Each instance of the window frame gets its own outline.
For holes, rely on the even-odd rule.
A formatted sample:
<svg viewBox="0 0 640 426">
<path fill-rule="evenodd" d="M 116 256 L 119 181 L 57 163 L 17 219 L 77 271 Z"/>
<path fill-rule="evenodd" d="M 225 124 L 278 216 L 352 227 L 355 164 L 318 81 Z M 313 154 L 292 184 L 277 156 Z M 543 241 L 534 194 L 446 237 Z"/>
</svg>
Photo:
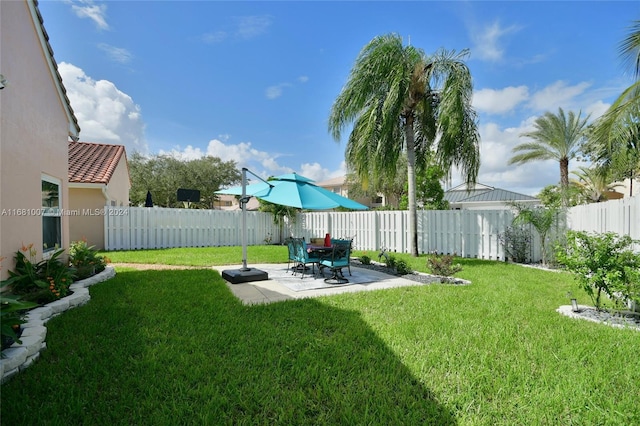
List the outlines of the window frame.
<svg viewBox="0 0 640 426">
<path fill-rule="evenodd" d="M 54 205 L 46 205 L 44 196 L 41 200 L 41 213 L 42 219 L 41 223 L 42 229 L 42 248 L 43 258 L 47 259 L 57 250 L 63 245 L 62 224 L 62 181 L 54 177 L 43 174 L 41 176 L 41 194 L 44 194 L 44 189 L 45 182 L 49 184 L 57 186 L 57 200 Z M 51 218 L 59 218 L 53 221 L 52 222 L 57 229 L 54 229 L 54 235 L 57 234 L 56 241 L 52 247 L 45 247 L 49 238 L 45 236 L 45 230 L 50 228 L 50 223 L 45 226 L 45 222 L 51 222 L 50 217 Z"/>
</svg>

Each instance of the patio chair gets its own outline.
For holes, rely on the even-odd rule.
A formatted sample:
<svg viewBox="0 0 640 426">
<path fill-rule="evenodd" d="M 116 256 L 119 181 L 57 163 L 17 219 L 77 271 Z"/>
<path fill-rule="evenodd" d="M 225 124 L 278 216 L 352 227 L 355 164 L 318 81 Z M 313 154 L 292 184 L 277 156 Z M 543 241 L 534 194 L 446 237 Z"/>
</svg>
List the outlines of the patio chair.
<svg viewBox="0 0 640 426">
<path fill-rule="evenodd" d="M 286 245 L 287 243 L 288 251 L 288 261 L 287 270 L 289 270 L 291 262 L 292 263 L 293 263 L 295 267 L 296 263 L 296 252 L 295 247 L 294 238 L 290 237 L 285 240 Z M 292 269 L 292 273 L 295 274 L 295 269 Z"/>
<path fill-rule="evenodd" d="M 304 278 L 304 274 L 307 269 L 307 265 L 311 263 L 314 276 L 315 274 L 315 265 L 319 263 L 320 259 L 317 255 L 307 250 L 307 245 L 304 238 L 299 238 L 294 245 L 295 246 L 296 260 L 297 266 L 296 264 L 295 270 L 301 272 L 301 279 Z"/>
<path fill-rule="evenodd" d="M 331 254 L 320 261 L 320 266 L 329 268 L 333 274 L 329 278 L 325 278 L 325 282 L 336 284 L 340 284 L 349 283 L 348 279 L 344 277 L 342 269 L 347 267 L 351 276 L 350 265 L 351 242 L 347 240 L 345 241 L 336 241 L 333 245 Z"/>
</svg>

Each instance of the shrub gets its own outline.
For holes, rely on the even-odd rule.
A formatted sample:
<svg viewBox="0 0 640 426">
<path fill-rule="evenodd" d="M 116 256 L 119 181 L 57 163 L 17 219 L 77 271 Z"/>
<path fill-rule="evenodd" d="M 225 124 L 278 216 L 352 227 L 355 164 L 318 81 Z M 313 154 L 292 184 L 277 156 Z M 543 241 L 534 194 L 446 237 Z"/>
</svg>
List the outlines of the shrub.
<svg viewBox="0 0 640 426">
<path fill-rule="evenodd" d="M 582 289 L 589 295 L 597 309 L 601 309 L 602 304 L 601 297 L 603 293 L 615 301 L 622 301 L 633 300 L 640 303 L 640 255 L 632 253 L 631 246 L 634 242 L 629 236 L 619 236 L 613 233 L 591 234 L 580 231 L 568 231 L 567 235 L 566 246 L 556 245 L 556 255 L 558 262 L 573 274 L 580 284 Z"/>
<path fill-rule="evenodd" d="M 76 269 L 76 277 L 79 279 L 84 279 L 96 274 L 104 270 L 106 266 L 107 260 L 104 256 L 98 254 L 97 250 L 94 249 L 94 246 L 88 246 L 85 240 L 72 242 L 69 249 L 71 266 Z"/>
<path fill-rule="evenodd" d="M 364 255 L 359 258 L 360 262 L 364 265 L 369 265 L 371 262 L 371 258 L 369 256 L 365 255 Z"/>
<path fill-rule="evenodd" d="M 413 272 L 409 265 L 406 261 L 402 259 L 398 259 L 395 263 L 395 267 L 397 274 L 402 275 L 404 275 L 409 274 Z"/>
<path fill-rule="evenodd" d="M 3 350 L 5 346 L 9 346 L 14 342 L 22 343 L 17 334 L 20 325 L 24 323 L 23 317 L 26 310 L 37 306 L 36 303 L 20 301 L 19 296 L 5 293 L 3 290 L 6 285 L 2 285 L 0 289 L 0 329 L 2 348 Z"/>
<path fill-rule="evenodd" d="M 64 253 L 63 249 L 57 250 L 47 259 L 34 263 L 36 252 L 32 244 L 16 252 L 15 259 L 15 267 L 14 271 L 8 270 L 9 278 L 2 284 L 8 286 L 14 294 L 22 296 L 22 300 L 45 303 L 56 300 L 67 295 L 68 289 L 73 281 L 75 270 L 58 259 Z M 28 252 L 29 258 L 24 254 Z"/>
<path fill-rule="evenodd" d="M 385 263 L 387 268 L 393 269 L 396 267 L 396 263 L 397 261 L 395 257 L 390 255 L 389 255 L 385 257 Z"/>
<path fill-rule="evenodd" d="M 459 264 L 453 264 L 454 256 L 448 255 L 444 255 L 432 254 L 427 257 L 427 266 L 434 275 L 444 276 L 448 277 L 453 275 L 458 272 L 462 270 L 462 266 L 458 263 Z"/>
<path fill-rule="evenodd" d="M 531 261 L 531 242 L 532 236 L 530 230 L 521 225 L 519 225 L 507 227 L 504 233 L 500 233 L 497 237 L 504 248 L 506 260 L 509 259 L 514 262 L 519 263 L 526 263 Z"/>
</svg>

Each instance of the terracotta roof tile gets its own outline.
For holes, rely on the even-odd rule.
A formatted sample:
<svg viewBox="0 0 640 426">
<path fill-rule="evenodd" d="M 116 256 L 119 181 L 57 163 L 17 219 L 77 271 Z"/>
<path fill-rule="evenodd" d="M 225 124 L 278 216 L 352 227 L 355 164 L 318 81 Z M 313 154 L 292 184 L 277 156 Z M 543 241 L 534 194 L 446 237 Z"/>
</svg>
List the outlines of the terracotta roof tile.
<svg viewBox="0 0 640 426">
<path fill-rule="evenodd" d="M 126 156 L 124 146 L 81 142 L 68 142 L 69 165 L 68 176 L 69 182 L 82 183 L 97 183 L 108 184 L 122 156 Z"/>
</svg>

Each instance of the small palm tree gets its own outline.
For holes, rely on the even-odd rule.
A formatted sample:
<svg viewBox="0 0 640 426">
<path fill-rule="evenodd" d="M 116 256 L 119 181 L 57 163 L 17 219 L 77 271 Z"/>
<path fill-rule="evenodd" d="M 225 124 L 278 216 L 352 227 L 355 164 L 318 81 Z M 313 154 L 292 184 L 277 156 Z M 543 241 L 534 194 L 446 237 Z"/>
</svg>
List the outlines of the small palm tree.
<svg viewBox="0 0 640 426">
<path fill-rule="evenodd" d="M 572 180 L 572 184 L 576 186 L 580 192 L 584 200 L 588 203 L 593 203 L 606 201 L 605 193 L 614 190 L 619 185 L 611 183 L 611 176 L 608 169 L 604 168 L 590 167 L 591 168 L 581 167 L 576 171 L 571 171 L 578 179 L 576 180 Z"/>
<path fill-rule="evenodd" d="M 534 131 L 522 133 L 520 136 L 532 139 L 532 141 L 520 144 L 513 148 L 514 156 L 509 160 L 509 164 L 519 164 L 543 160 L 555 160 L 559 162 L 560 168 L 560 185 L 563 192 L 568 190 L 569 182 L 569 161 L 575 158 L 580 151 L 581 144 L 585 136 L 589 115 L 581 120 L 581 112 L 575 113 L 570 111 L 568 115 L 560 107 L 557 115 L 547 111 L 543 116 L 537 118 L 534 123 Z"/>
<path fill-rule="evenodd" d="M 509 204 L 514 208 L 516 216 L 513 220 L 514 225 L 532 225 L 538 234 L 540 243 L 542 260 L 542 265 L 546 267 L 548 255 L 548 243 L 548 237 L 555 227 L 560 226 L 561 214 L 560 216 L 561 208 L 557 207 L 547 207 L 537 206 L 533 207 L 515 202 Z"/>
<path fill-rule="evenodd" d="M 399 159 L 406 155 L 407 169 L 410 247 L 412 255 L 417 256 L 416 169 L 429 159 L 431 151 L 435 151 L 436 162 L 450 175 L 453 165 L 460 168 L 468 183 L 474 183 L 479 169 L 479 134 L 477 128 L 475 111 L 471 108 L 472 82 L 470 71 L 463 61 L 468 52 L 455 53 L 442 50 L 429 57 L 420 49 L 410 46 L 403 46 L 401 36 L 391 34 L 373 38 L 360 52 L 346 84 L 332 106 L 329 119 L 329 130 L 336 141 L 340 140 L 342 131 L 348 124 L 354 124 L 346 147 L 346 159 L 349 167 L 353 169 L 366 189 L 369 179 L 379 182 L 383 180 L 393 180 L 397 172 Z"/>
</svg>

